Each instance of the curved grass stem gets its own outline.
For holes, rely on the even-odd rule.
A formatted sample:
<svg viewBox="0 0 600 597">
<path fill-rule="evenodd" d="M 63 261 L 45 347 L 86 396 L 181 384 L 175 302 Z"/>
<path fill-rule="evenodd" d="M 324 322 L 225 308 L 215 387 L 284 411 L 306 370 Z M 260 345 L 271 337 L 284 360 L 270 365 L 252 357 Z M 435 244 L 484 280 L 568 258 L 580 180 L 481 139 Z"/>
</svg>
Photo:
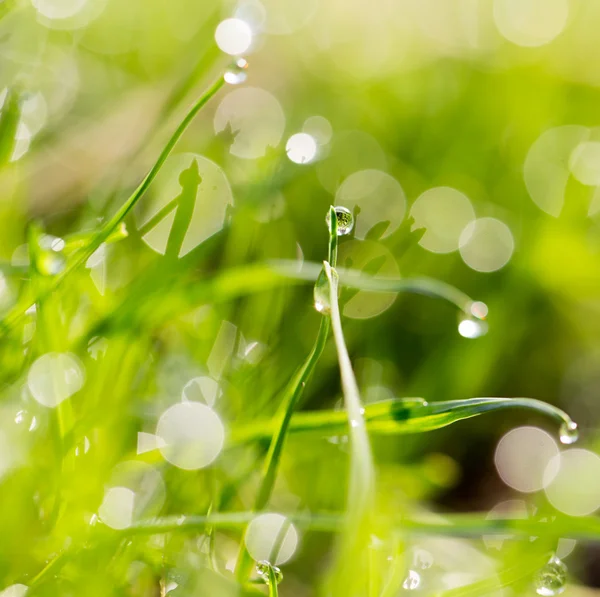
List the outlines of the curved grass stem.
<svg viewBox="0 0 600 597">
<path fill-rule="evenodd" d="M 293 414 L 307 382 L 315 368 L 325 348 L 330 326 L 330 319 L 325 316 L 321 320 L 316 340 L 312 349 L 306 360 L 287 386 L 277 415 L 274 421 L 274 432 L 263 468 L 262 478 L 254 504 L 254 511 L 259 511 L 267 506 L 273 491 L 283 448 Z M 244 543 L 242 542 L 236 565 L 236 573 L 238 580 L 243 581 L 247 578 L 251 567 L 251 560 Z M 335 262 L 337 258 L 337 220 L 334 215 L 330 220 L 328 258 Z"/>
<path fill-rule="evenodd" d="M 90 256 L 110 237 L 144 194 L 158 174 L 173 149 L 189 125 L 198 113 L 207 103 L 224 86 L 224 79 L 221 74 L 194 103 L 169 139 L 159 155 L 157 160 L 140 184 L 120 208 L 104 225 L 99 231 L 90 238 L 89 242 L 74 254 L 63 271 L 54 277 L 53 281 L 44 290 L 45 295 L 49 294 L 57 288 L 67 276 L 87 261 Z M 25 311 L 34 303 L 40 300 L 42 296 L 36 296 L 29 299 L 26 304 L 17 305 L 4 319 L 0 324 L 0 336 L 8 332 L 25 315 Z"/>
<path fill-rule="evenodd" d="M 350 439 L 350 474 L 347 505 L 348 518 L 340 540 L 340 547 L 331 580 L 336 587 L 336 593 L 346 595 L 363 594 L 369 570 L 364 570 L 364 566 L 359 569 L 350 570 L 349 566 L 366 561 L 363 553 L 369 534 L 371 514 L 373 508 L 375 491 L 375 475 L 373 459 L 358 387 L 351 364 L 343 333 L 338 302 L 338 274 L 326 261 L 324 265 L 329 285 L 332 329 L 337 351 Z"/>
</svg>

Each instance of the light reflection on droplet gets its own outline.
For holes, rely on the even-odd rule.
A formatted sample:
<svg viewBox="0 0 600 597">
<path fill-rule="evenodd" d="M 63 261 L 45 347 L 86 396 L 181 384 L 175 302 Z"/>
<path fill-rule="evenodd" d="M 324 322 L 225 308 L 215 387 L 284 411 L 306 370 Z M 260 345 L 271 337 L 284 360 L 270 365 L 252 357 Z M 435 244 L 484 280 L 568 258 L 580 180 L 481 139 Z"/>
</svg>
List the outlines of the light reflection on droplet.
<svg viewBox="0 0 600 597">
<path fill-rule="evenodd" d="M 470 304 L 469 309 L 471 314 L 478 319 L 485 319 L 488 315 L 489 309 L 488 311 L 488 307 L 485 302 L 479 301 L 475 301 Z"/>
<path fill-rule="evenodd" d="M 486 334 L 488 330 L 488 326 L 487 322 L 474 319 L 467 318 L 461 320 L 458 325 L 458 332 L 462 337 L 470 339 L 476 339 Z"/>
<path fill-rule="evenodd" d="M 554 555 L 550 560 L 534 577 L 534 584 L 537 594 L 543 597 L 553 597 L 564 592 L 567 579 L 567 568 L 563 562 Z"/>
<path fill-rule="evenodd" d="M 101 359 L 105 355 L 108 348 L 108 340 L 104 337 L 93 336 L 88 343 L 88 353 L 92 359 L 97 360 Z"/>
<path fill-rule="evenodd" d="M 334 209 L 337 221 L 337 236 L 344 236 L 350 234 L 354 225 L 354 219 L 351 211 L 342 206 L 335 206 Z M 330 229 L 330 211 L 327 211 L 325 220 L 328 229 Z"/>
<path fill-rule="evenodd" d="M 414 570 L 409 570 L 407 575 L 402 584 L 402 586 L 405 590 L 410 591 L 419 589 L 421 582 L 421 578 L 418 572 Z"/>
<path fill-rule="evenodd" d="M 513 429 L 503 436 L 496 447 L 495 456 L 495 464 L 501 478 L 507 485 L 520 492 L 529 493 L 538 491 L 544 487 L 544 473 L 548 464 L 558 453 L 559 449 L 553 438 L 547 433 L 539 428 L 528 426 L 524 426 Z"/>
<path fill-rule="evenodd" d="M 278 584 L 283 580 L 283 575 L 281 571 L 277 566 L 273 566 L 271 563 L 266 560 L 262 560 L 257 563 L 256 568 L 257 573 L 262 579 L 265 584 L 270 585 L 270 571 L 273 571 L 276 583 Z"/>
<path fill-rule="evenodd" d="M 184 402 L 173 405 L 161 415 L 157 425 L 156 434 L 164 443 L 160 450 L 166 460 L 177 467 L 186 470 L 195 470 L 203 468 L 211 464 L 218 456 L 223 448 L 225 432 L 222 422 L 216 413 L 210 407 L 198 402 Z"/>
<path fill-rule="evenodd" d="M 248 63 L 244 58 L 239 58 L 228 68 L 224 75 L 224 79 L 226 83 L 233 85 L 237 85 L 242 83 L 246 81 L 247 77 L 247 73 Z"/>
<path fill-rule="evenodd" d="M 306 133 L 298 133 L 291 136 L 286 143 L 286 152 L 289 159 L 293 162 L 299 164 L 307 164 L 313 161 L 317 155 L 317 142 L 312 136 Z"/>
<path fill-rule="evenodd" d="M 268 560 L 278 565 L 283 564 L 293 557 L 298 545 L 298 533 L 294 525 L 289 522 L 284 515 L 274 513 L 266 513 L 257 516 L 250 522 L 245 539 L 247 550 L 255 561 Z M 280 547 L 275 555 L 272 552 L 276 546 Z M 282 530 L 283 525 L 287 526 L 287 530 Z M 283 538 L 279 536 L 285 531 Z"/>
<path fill-rule="evenodd" d="M 378 170 L 370 169 L 356 172 L 347 177 L 340 186 L 336 194 L 336 204 L 343 205 L 356 214 L 356 237 L 363 239 L 369 232 L 377 238 L 382 238 L 390 235 L 396 230 L 404 218 L 406 207 L 406 202 L 403 189 L 397 180 L 385 172 Z"/>
<path fill-rule="evenodd" d="M 238 18 L 229 18 L 221 22 L 217 27 L 215 33 L 215 40 L 219 48 L 226 53 L 235 56 L 243 54 L 247 52 L 251 46 L 253 37 L 251 28 L 246 22 Z"/>
<path fill-rule="evenodd" d="M 559 431 L 559 436 L 561 443 L 566 445 L 570 445 L 578 441 L 579 435 L 578 426 L 576 422 L 572 421 L 569 421 L 562 424 Z"/>
<path fill-rule="evenodd" d="M 214 129 L 217 134 L 224 132 L 233 136 L 229 151 L 232 155 L 244 159 L 256 159 L 264 156 L 270 148 L 274 148 L 278 146 L 283 136 L 286 121 L 284 112 L 278 100 L 270 93 L 264 89 L 252 87 L 244 87 L 232 91 L 225 96 L 217 108 L 214 118 Z"/>
<path fill-rule="evenodd" d="M 496 271 L 506 265 L 512 256 L 514 248 L 514 242 L 512 234 L 507 225 L 495 218 L 485 217 L 473 221 L 466 226 L 459 238 L 459 250 L 464 262 L 472 269 L 486 273 Z"/>
<path fill-rule="evenodd" d="M 568 515 L 575 516 L 584 516 L 595 512 L 600 506 L 600 456 L 588 450 L 575 448 L 564 451 L 553 458 L 549 463 L 544 474 L 544 480 L 545 492 L 549 502 L 558 510 Z"/>
<path fill-rule="evenodd" d="M 569 16 L 569 0 L 494 0 L 494 16 L 495 22 L 501 34 L 508 40 L 520 46 L 533 47 L 547 44 L 559 35 L 565 27 Z"/>
<path fill-rule="evenodd" d="M 422 570 L 430 569 L 434 562 L 434 558 L 432 554 L 428 551 L 420 548 L 416 548 L 413 553 L 413 563 L 415 568 Z"/>
<path fill-rule="evenodd" d="M 414 219 L 413 229 L 425 228 L 425 232 L 419 241 L 420 246 L 434 253 L 447 253 L 457 250 L 459 245 L 459 237 L 462 231 L 469 223 L 475 219 L 475 212 L 468 197 L 459 191 L 449 187 L 436 187 L 426 191 L 417 198 L 411 207 L 410 214 Z"/>
<path fill-rule="evenodd" d="M 83 456 L 89 452 L 91 446 L 89 438 L 85 436 L 82 441 L 81 441 L 76 445 L 74 453 L 75 453 L 75 456 Z"/>
<path fill-rule="evenodd" d="M 20 425 L 27 427 L 28 431 L 32 431 L 36 429 L 38 424 L 37 419 L 34 415 L 32 415 L 26 410 L 19 410 L 15 416 L 15 424 Z"/>
<path fill-rule="evenodd" d="M 35 400 L 46 407 L 54 407 L 80 390 L 84 382 L 84 371 L 83 366 L 74 355 L 67 353 L 48 353 L 38 358 L 30 367 L 27 378 L 28 387 Z"/>
</svg>

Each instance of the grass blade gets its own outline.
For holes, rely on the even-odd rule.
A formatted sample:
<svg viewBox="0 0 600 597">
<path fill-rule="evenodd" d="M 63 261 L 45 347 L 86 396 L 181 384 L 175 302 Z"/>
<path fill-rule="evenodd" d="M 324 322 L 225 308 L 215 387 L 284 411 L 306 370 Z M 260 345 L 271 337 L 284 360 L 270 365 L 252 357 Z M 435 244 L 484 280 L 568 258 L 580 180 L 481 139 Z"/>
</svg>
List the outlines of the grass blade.
<svg viewBox="0 0 600 597">
<path fill-rule="evenodd" d="M 574 422 L 564 411 L 542 401 L 525 397 L 511 398 L 482 397 L 469 399 L 426 403 L 422 398 L 406 398 L 394 399 L 373 403 L 366 406 L 363 417 L 369 433 L 392 434 L 418 433 L 443 428 L 456 422 L 497 410 L 520 409 L 528 410 L 549 418 L 561 426 L 573 427 Z M 334 435 L 348 432 L 349 427 L 347 413 L 337 410 L 299 412 L 293 416 L 290 426 L 290 433 L 317 433 L 321 435 Z M 233 444 L 262 439 L 273 434 L 276 426 L 276 420 L 264 420 L 232 429 L 229 441 Z"/>
<path fill-rule="evenodd" d="M 344 530 L 340 539 L 340 548 L 331 578 L 336 593 L 345 595 L 364 594 L 368 575 L 368 571 L 364 563 L 367 559 L 363 554 L 369 535 L 370 521 L 375 489 L 375 474 L 372 454 L 363 413 L 363 409 L 358 388 L 344 339 L 338 303 L 338 277 L 336 272 L 326 261 L 324 265 L 330 287 L 330 299 L 332 328 L 337 351 L 350 439 L 351 457 L 347 507 L 348 516 Z"/>
</svg>

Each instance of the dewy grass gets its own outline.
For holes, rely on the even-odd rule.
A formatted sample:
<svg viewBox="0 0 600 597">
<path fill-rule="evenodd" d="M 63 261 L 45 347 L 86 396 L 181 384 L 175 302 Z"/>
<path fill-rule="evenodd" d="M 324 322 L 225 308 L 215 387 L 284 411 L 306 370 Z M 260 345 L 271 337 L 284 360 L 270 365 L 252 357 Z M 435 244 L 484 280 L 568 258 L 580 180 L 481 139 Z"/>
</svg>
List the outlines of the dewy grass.
<svg viewBox="0 0 600 597">
<path fill-rule="evenodd" d="M 330 318 L 325 314 L 320 323 L 319 329 L 315 343 L 305 362 L 291 380 L 284 393 L 277 417 L 273 435 L 265 461 L 262 477 L 257 495 L 254 504 L 254 511 L 259 511 L 267 506 L 273 490 L 280 458 L 292 416 L 306 384 L 314 370 L 324 350 L 330 327 Z M 243 581 L 248 576 L 251 561 L 244 542 L 242 542 L 236 567 L 238 579 Z M 328 259 L 336 264 L 337 258 L 337 221 L 335 217 L 330 220 L 329 229 Z"/>
<path fill-rule="evenodd" d="M 99 248 L 101 244 L 111 237 L 119 227 L 125 218 L 144 194 L 158 174 L 166 160 L 185 131 L 198 113 L 208 102 L 226 84 L 222 73 L 194 103 L 167 142 L 155 163 L 140 184 L 120 208 L 97 233 L 93 235 L 85 245 L 72 256 L 64 270 L 52 278 L 52 282 L 45 290 L 43 295 L 47 295 L 60 285 L 66 277 L 86 262 L 89 257 Z M 34 294 L 25 305 L 17 305 L 0 323 L 0 336 L 8 331 L 24 316 L 27 309 L 41 298 L 40 294 Z"/>
<path fill-rule="evenodd" d="M 329 211 L 329 250 L 325 264 L 305 263 L 299 272 L 296 263 L 277 261 L 235 267 L 209 277 L 175 280 L 169 277 L 167 289 L 151 278 L 144 282 L 157 286 L 152 295 L 144 285 L 139 292 L 126 293 L 113 309 L 84 324 L 77 344 L 81 349 L 101 333 L 114 330 L 122 333 L 115 353 L 101 365 L 106 379 L 100 383 L 107 396 L 93 396 L 104 407 L 102 399 L 107 398 L 107 411 L 116 410 L 112 423 L 124 412 L 129 414 L 130 391 L 144 362 L 134 353 L 150 345 L 151 333 L 132 348 L 126 332 L 136 329 L 154 330 L 200 305 L 223 303 L 243 296 L 309 282 L 315 284 L 316 303 L 322 316 L 314 346 L 281 395 L 279 408 L 274 418 L 249 417 L 239 423 L 231 420 L 227 457 L 250 442 L 269 440 L 269 445 L 252 505 L 241 511 L 216 511 L 214 496 L 208 507 L 200 506 L 193 515 L 161 516 L 136 521 L 122 530 L 112 530 L 99 523 L 91 528 L 72 519 L 61 528 L 63 480 L 67 496 L 78 492 L 65 481 L 69 452 L 77 438 L 95 427 L 88 421 L 74 431 L 78 419 L 85 419 L 85 403 L 75 412 L 67 399 L 50 418 L 56 441 L 53 499 L 44 502 L 50 513 L 45 520 L 50 534 L 56 532 L 41 561 L 48 562 L 26 578 L 32 595 L 46 584 L 61 581 L 61 568 L 69 564 L 68 580 L 82 560 L 82 554 L 92 559 L 107 551 L 120 554 L 150 534 L 180 540 L 184 535 L 210 532 L 211 543 L 219 540 L 214 531 L 225 531 L 240 539 L 237 578 L 245 586 L 253 563 L 244 543 L 244 531 L 257 514 L 270 506 L 286 440 L 291 433 L 321 436 L 350 435 L 349 478 L 344 511 L 284 512 L 291 523 L 305 530 L 336 535 L 337 558 L 330 570 L 328 589 L 335 595 L 363 594 L 367 586 L 371 595 L 378 595 L 380 569 L 369 551 L 372 532 L 383 527 L 404 540 L 425 535 L 467 537 L 510 534 L 517 538 L 543 537 L 544 544 L 562 537 L 600 541 L 600 523 L 596 517 L 573 518 L 558 514 L 553 520 L 488 520 L 482 515 L 419 516 L 399 505 L 389 516 L 376 510 L 376 471 L 369 435 L 416 433 L 434 430 L 487 412 L 518 408 L 547 417 L 572 433 L 575 425 L 565 412 L 540 401 L 526 398 L 484 398 L 426 403 L 423 398 L 397 398 L 363 406 L 347 349 L 338 300 L 338 285 L 376 292 L 416 292 L 446 299 L 467 315 L 476 317 L 471 298 L 452 286 L 426 278 L 386 279 L 336 267 L 338 240 L 336 211 Z M 37 276 L 40 230 L 30 227 L 31 293 L 1 323 L 6 334 L 24 315 L 24 309 L 34 302 L 38 308 L 35 354 L 68 347 L 61 333 L 61 313 L 53 299 L 68 279 L 102 243 L 123 237 L 122 221 L 148 188 L 193 117 L 224 84 L 221 76 L 194 104 L 163 149 L 155 165 L 117 213 L 94 234 L 67 237 L 68 267 L 56 276 Z M 325 349 L 331 328 L 336 348 L 346 410 L 297 411 L 300 398 Z M 508 562 L 495 578 L 439 595 L 477 595 L 519 582 L 539 566 L 542 559 L 536 552 L 524 562 Z M 269 594 L 278 595 L 274 568 L 269 569 Z M 284 541 L 283 534 L 277 538 L 271 559 L 275 561 Z M 106 458 L 118 460 L 131 446 Z M 190 481 L 195 502 L 203 497 Z M 15 124 L 3 119 L 0 128 Z M 166 289 L 170 294 L 169 301 L 162 301 Z M 121 369 L 127 370 L 119 385 Z M 91 508 L 99 506 L 90 498 Z"/>
</svg>

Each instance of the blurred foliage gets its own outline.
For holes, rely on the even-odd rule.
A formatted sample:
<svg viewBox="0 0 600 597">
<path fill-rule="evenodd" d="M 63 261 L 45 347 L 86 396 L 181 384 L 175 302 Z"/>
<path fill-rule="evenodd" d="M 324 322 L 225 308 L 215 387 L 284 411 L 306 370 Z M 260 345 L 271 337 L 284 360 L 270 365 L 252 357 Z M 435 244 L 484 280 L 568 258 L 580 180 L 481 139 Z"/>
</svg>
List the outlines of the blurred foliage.
<svg viewBox="0 0 600 597">
<path fill-rule="evenodd" d="M 543 491 L 524 496 L 504 485 L 493 465 L 497 440 L 515 425 L 540 425 L 557 438 L 559 424 L 536 410 L 511 409 L 473 419 L 470 404 L 439 424 L 437 402 L 485 396 L 534 397 L 564 410 L 578 422 L 585 449 L 598 452 L 600 342 L 599 214 L 600 158 L 595 155 L 600 93 L 599 45 L 600 5 L 584 0 L 403 0 L 366 3 L 355 0 L 205 0 L 5 0 L 0 3 L 0 481 L 0 587 L 30 585 L 27 595 L 243 595 L 268 590 L 255 571 L 250 582 L 233 573 L 255 506 L 272 435 L 280 425 L 281 405 L 317 337 L 324 341 L 311 376 L 301 380 L 293 417 L 270 493 L 259 509 L 288 515 L 301 539 L 293 559 L 282 565 L 281 595 L 345 595 L 356 573 L 352 594 L 388 597 L 418 589 L 428 595 L 526 595 L 562 536 L 583 539 L 569 559 L 569 594 L 579 595 L 577 585 L 599 586 L 596 518 L 571 518 L 553 508 Z M 327 209 L 345 203 L 354 213 L 357 227 L 339 243 L 342 323 L 370 434 L 376 485 L 363 544 L 335 574 L 345 521 L 352 448 L 341 412 L 342 387 L 334 342 L 318 333 L 326 318 L 313 308 L 312 284 L 328 252 Z M 183 398 L 209 405 L 223 422 L 225 446 L 213 463 L 189 470 L 160 444 L 156 425 L 165 411 L 182 402 Z M 248 22 L 254 35 L 245 70 L 215 45 L 216 26 L 233 15 Z M 149 188 L 139 186 L 198 97 L 210 100 L 185 131 Z M 456 331 L 470 296 L 489 305 L 488 333 L 474 339 Z M 421 216 L 412 207 L 424 192 L 443 187 L 455 188 L 465 221 L 458 228 L 456 211 L 433 203 Z M 506 523 L 485 519 L 489 509 L 510 498 L 526 501 L 530 519 Z M 129 525 L 107 524 L 110 488 L 132 498 Z M 353 286 L 345 268 L 406 283 L 406 288 Z M 290 136 L 303 131 L 312 135 L 317 155 L 298 164 Z M 452 250 L 437 253 L 425 247 L 446 223 Z M 414 396 L 430 403 L 387 402 L 382 427 L 369 418 L 383 400 Z M 485 220 L 505 226 L 464 237 L 465 226 Z M 378 176 L 374 191 L 349 182 L 353 173 L 366 171 L 366 188 Z M 434 297 L 443 282 L 459 289 L 443 300 Z M 424 277 L 441 281 L 434 292 L 421 292 Z M 224 71 L 248 81 L 222 87 Z M 487 536 L 499 535 L 500 548 L 488 547 Z M 411 588 L 410 570 L 418 573 L 420 586 Z M 187 429 L 184 416 L 170 430 Z M 434 559 L 424 566 L 422 551 Z"/>
</svg>

